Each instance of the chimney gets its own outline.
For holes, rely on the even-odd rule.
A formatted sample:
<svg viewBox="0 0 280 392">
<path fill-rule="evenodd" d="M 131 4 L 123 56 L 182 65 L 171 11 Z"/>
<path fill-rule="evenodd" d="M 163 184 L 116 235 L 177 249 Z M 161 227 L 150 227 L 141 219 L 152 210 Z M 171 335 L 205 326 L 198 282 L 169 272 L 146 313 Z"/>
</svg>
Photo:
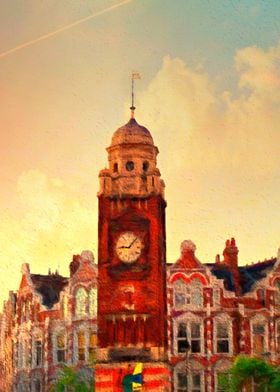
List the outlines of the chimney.
<svg viewBox="0 0 280 392">
<path fill-rule="evenodd" d="M 70 272 L 70 277 L 71 277 L 75 274 L 78 269 L 80 265 L 80 256 L 78 255 L 73 255 L 73 257 L 72 261 L 69 266 Z"/>
<path fill-rule="evenodd" d="M 239 251 L 236 245 L 235 239 L 231 237 L 231 240 L 227 240 L 225 246 L 223 253 L 224 258 L 223 263 L 228 267 L 232 274 L 234 282 L 235 289 L 236 295 L 240 295 L 241 292 L 240 277 L 238 266 L 238 253 Z"/>
<path fill-rule="evenodd" d="M 215 262 L 216 264 L 220 264 L 221 263 L 220 259 L 220 255 L 218 253 L 215 258 Z"/>
<path fill-rule="evenodd" d="M 230 239 L 232 240 L 227 240 L 225 246 L 225 248 L 223 252 L 224 260 L 223 262 L 231 268 L 237 268 L 238 266 L 238 253 L 239 251 L 236 245 L 235 239 L 233 238 Z"/>
</svg>

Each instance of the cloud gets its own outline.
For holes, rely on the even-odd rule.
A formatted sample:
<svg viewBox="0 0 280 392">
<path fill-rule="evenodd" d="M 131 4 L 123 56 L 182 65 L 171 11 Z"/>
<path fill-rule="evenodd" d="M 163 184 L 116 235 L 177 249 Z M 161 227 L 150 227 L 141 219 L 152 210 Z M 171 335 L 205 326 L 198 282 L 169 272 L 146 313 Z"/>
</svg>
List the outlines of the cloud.
<svg viewBox="0 0 280 392">
<path fill-rule="evenodd" d="M 265 50 L 254 46 L 237 50 L 234 60 L 238 79 L 238 83 L 233 91 L 221 91 L 215 81 L 201 68 L 192 68 L 181 59 L 168 56 L 163 59 L 162 67 L 142 95 L 138 111 L 141 122 L 150 129 L 160 150 L 159 167 L 164 169 L 163 175 L 167 186 L 167 200 L 172 209 L 172 216 L 168 216 L 168 234 L 169 254 L 173 260 L 178 256 L 178 238 L 196 240 L 204 250 L 202 257 L 204 261 L 213 259 L 214 254 L 220 249 L 227 236 L 236 235 L 240 245 L 242 262 L 250 260 L 250 254 L 259 254 L 260 259 L 275 253 L 280 242 L 278 238 L 280 215 L 277 205 L 280 188 L 279 168 L 280 164 L 280 134 L 279 130 L 280 118 L 280 44 Z"/>
</svg>

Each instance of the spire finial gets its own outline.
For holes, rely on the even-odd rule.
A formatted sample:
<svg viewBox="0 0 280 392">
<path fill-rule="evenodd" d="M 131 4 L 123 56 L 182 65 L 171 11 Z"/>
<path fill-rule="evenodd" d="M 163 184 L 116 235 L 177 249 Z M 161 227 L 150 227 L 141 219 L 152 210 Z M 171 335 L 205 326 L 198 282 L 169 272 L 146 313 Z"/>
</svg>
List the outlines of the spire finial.
<svg viewBox="0 0 280 392">
<path fill-rule="evenodd" d="M 141 79 L 140 74 L 137 72 L 132 72 L 131 77 L 131 108 L 130 106 L 131 114 L 131 118 L 134 118 L 134 112 L 136 108 L 135 109 L 134 102 L 134 80 L 139 79 Z"/>
</svg>

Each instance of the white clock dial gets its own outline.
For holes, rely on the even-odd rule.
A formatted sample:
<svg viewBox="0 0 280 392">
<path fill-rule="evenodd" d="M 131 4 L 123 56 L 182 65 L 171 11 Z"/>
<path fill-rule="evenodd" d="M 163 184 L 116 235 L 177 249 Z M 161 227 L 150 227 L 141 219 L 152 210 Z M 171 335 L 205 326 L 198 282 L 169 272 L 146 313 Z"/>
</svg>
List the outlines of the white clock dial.
<svg viewBox="0 0 280 392">
<path fill-rule="evenodd" d="M 142 243 L 141 239 L 132 232 L 126 232 L 122 234 L 121 234 L 117 241 L 116 246 L 116 252 L 120 260 L 124 262 L 125 263 L 132 263 L 136 261 L 139 257 L 141 253 L 142 249 Z"/>
</svg>

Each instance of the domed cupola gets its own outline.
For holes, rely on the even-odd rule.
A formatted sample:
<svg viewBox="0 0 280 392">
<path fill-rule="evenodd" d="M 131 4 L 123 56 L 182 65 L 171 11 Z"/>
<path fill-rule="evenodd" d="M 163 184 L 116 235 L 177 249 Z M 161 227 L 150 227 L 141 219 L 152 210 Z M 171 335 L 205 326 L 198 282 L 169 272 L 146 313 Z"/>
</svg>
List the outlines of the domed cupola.
<svg viewBox="0 0 280 392">
<path fill-rule="evenodd" d="M 158 149 L 154 144 L 152 136 L 148 129 L 143 126 L 138 124 L 134 117 L 134 106 L 133 108 L 129 122 L 116 130 L 112 137 L 111 144 L 107 149 L 109 165 L 109 169 L 105 169 L 100 172 L 100 190 L 99 194 L 103 194 L 107 196 L 121 196 L 125 197 L 130 196 L 134 197 L 138 196 L 143 197 L 149 194 L 163 194 L 164 184 L 160 177 L 160 173 L 156 165 L 156 158 L 158 153 Z"/>
<path fill-rule="evenodd" d="M 111 145 L 112 146 L 127 144 L 147 144 L 154 145 L 152 136 L 147 128 L 138 124 L 134 117 L 132 117 L 127 124 L 117 129 L 113 135 Z"/>
</svg>

